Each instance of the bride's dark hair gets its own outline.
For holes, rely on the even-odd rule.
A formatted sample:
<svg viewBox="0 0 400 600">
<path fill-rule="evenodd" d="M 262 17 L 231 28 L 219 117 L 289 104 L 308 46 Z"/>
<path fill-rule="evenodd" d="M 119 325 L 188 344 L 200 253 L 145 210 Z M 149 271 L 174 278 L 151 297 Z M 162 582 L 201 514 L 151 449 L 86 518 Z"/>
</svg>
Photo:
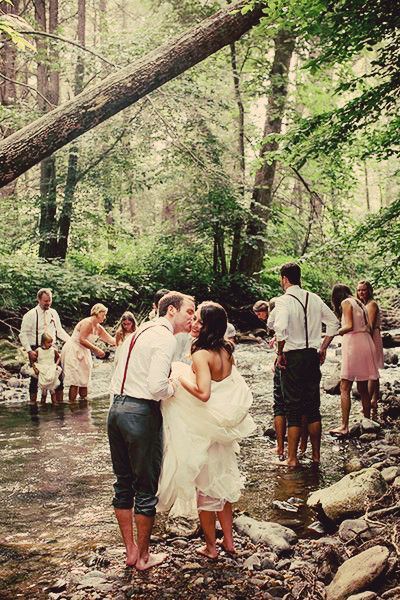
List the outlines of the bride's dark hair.
<svg viewBox="0 0 400 600">
<path fill-rule="evenodd" d="M 227 315 L 225 309 L 219 304 L 211 301 L 207 301 L 200 304 L 200 316 L 202 323 L 202 327 L 198 338 L 194 340 L 191 349 L 192 354 L 197 351 L 202 349 L 209 350 L 216 350 L 225 349 L 228 353 L 230 357 L 233 354 L 234 344 L 225 337 L 227 326 Z"/>
</svg>

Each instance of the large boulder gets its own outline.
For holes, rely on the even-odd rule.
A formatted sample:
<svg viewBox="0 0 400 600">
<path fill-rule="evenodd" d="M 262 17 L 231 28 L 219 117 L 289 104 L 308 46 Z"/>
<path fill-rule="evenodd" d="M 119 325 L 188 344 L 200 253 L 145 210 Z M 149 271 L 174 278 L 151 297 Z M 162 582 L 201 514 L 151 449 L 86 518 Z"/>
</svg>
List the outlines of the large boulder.
<svg viewBox="0 0 400 600">
<path fill-rule="evenodd" d="M 373 468 L 367 468 L 359 471 L 350 473 L 334 484 L 326 488 L 311 493 L 307 501 L 308 506 L 318 509 L 322 509 L 325 516 L 334 521 L 340 520 L 346 516 L 361 514 L 363 513 L 368 503 L 381 497 L 387 490 L 387 484 L 378 470 Z"/>
<path fill-rule="evenodd" d="M 278 555 L 291 550 L 291 546 L 297 542 L 297 536 L 293 530 L 276 523 L 263 521 L 258 521 L 245 515 L 241 515 L 234 520 L 234 526 L 238 533 L 246 535 L 251 539 L 254 544 L 262 543 L 268 546 Z"/>
<path fill-rule="evenodd" d="M 15 373 L 19 373 L 21 368 L 28 360 L 26 352 L 21 348 L 6 339 L 0 339 L 0 365 L 5 369 L 11 372 Z"/>
<path fill-rule="evenodd" d="M 339 568 L 335 576 L 330 584 L 326 589 L 326 600 L 347 600 L 349 596 L 365 589 L 384 571 L 387 565 L 389 557 L 389 550 L 384 546 L 376 545 L 345 561 Z"/>
</svg>

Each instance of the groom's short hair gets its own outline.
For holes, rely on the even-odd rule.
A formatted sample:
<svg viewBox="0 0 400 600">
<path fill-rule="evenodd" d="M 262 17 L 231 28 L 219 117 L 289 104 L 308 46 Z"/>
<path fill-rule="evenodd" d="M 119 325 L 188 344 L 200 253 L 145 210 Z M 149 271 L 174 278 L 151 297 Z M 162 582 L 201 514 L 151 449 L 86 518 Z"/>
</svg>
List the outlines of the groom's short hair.
<svg viewBox="0 0 400 600">
<path fill-rule="evenodd" d="M 168 306 L 173 305 L 179 312 L 185 300 L 192 301 L 194 302 L 194 297 L 175 291 L 170 291 L 161 298 L 158 305 L 158 316 L 161 317 L 167 315 Z"/>
</svg>

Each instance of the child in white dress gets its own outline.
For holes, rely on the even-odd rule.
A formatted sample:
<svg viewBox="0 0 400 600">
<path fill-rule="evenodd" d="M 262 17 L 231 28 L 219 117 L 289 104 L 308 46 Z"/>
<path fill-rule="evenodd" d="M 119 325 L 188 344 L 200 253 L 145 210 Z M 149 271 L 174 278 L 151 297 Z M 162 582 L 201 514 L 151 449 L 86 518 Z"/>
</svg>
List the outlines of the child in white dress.
<svg viewBox="0 0 400 600">
<path fill-rule="evenodd" d="M 37 360 L 33 365 L 33 369 L 38 378 L 39 386 L 41 390 L 41 403 L 45 405 L 46 401 L 47 391 L 50 391 L 51 400 L 52 404 L 56 404 L 55 390 L 60 384 L 59 376 L 62 370 L 59 364 L 60 360 L 60 356 L 56 349 L 53 346 L 53 339 L 51 335 L 47 333 L 43 333 L 41 337 L 41 344 L 37 351 Z"/>
</svg>

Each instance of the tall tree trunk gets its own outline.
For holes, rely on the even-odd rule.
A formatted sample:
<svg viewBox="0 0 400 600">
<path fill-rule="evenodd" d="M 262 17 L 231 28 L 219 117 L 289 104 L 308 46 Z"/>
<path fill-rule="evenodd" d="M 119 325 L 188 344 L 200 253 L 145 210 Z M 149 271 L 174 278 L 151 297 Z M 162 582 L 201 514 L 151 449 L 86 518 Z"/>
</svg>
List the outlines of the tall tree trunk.
<svg viewBox="0 0 400 600">
<path fill-rule="evenodd" d="M 40 162 L 40 209 L 39 232 L 40 239 L 39 246 L 39 256 L 43 258 L 54 258 L 57 254 L 57 242 L 56 219 L 57 204 L 56 191 L 56 168 L 55 155 L 50 155 Z M 51 102 L 58 101 L 59 91 L 58 75 L 50 78 L 50 70 L 48 66 L 49 53 L 47 41 L 43 38 L 38 38 L 37 43 L 38 60 L 37 69 L 37 100 L 39 108 L 43 112 L 48 111 L 48 106 L 43 97 L 47 98 Z M 58 17 L 58 7 L 57 0 L 49 0 L 49 14 L 47 19 L 46 0 L 34 0 L 36 22 L 40 31 L 56 30 Z M 50 26 L 47 28 L 47 21 Z"/>
<path fill-rule="evenodd" d="M 17 87 L 14 82 L 17 78 L 17 68 L 16 64 L 17 56 L 17 50 L 15 44 L 4 36 L 0 45 L 0 72 L 12 82 L 0 78 L 0 105 L 7 106 L 15 104 L 17 97 Z M 19 0 L 14 0 L 12 5 L 4 2 L 0 2 L 0 9 L 3 14 L 17 15 L 19 11 Z M 13 182 L 0 190 L 0 197 L 5 197 L 10 196 L 15 192 L 16 182 Z M 3 138 L 12 134 L 13 130 L 10 126 L 4 126 L 2 130 Z"/>
<path fill-rule="evenodd" d="M 225 46 L 237 40 L 246 32 L 259 22 L 262 15 L 262 6 L 258 5 L 244 14 L 240 10 L 247 0 L 240 1 L 219 11 L 173 42 L 166 43 L 157 50 L 108 77 L 99 84 L 83 92 L 69 102 L 37 120 L 4 140 L 0 145 L 0 186 L 5 185 L 54 152 L 79 136 L 145 96 Z"/>
<path fill-rule="evenodd" d="M 364 178 L 365 186 L 366 207 L 368 213 L 371 211 L 370 196 L 369 188 L 368 173 L 366 161 L 363 161 Z"/>
<path fill-rule="evenodd" d="M 263 136 L 264 142 L 261 149 L 260 158 L 263 163 L 256 173 L 250 209 L 251 214 L 246 231 L 246 240 L 243 245 L 239 267 L 240 272 L 249 276 L 253 275 L 257 276 L 262 269 L 265 253 L 265 243 L 264 238 L 266 227 L 270 214 L 276 168 L 276 160 L 268 160 L 269 153 L 278 150 L 278 144 L 276 140 L 272 139 L 268 136 L 281 133 L 287 95 L 289 69 L 295 43 L 295 39 L 291 33 L 282 30 L 275 39 L 275 52 L 270 77 L 270 90 L 268 95 L 267 112 Z"/>
<path fill-rule="evenodd" d="M 57 256 L 62 259 L 65 259 L 67 254 L 69 234 L 70 230 L 76 186 L 78 182 L 78 169 L 79 151 L 78 144 L 74 142 L 69 149 L 66 182 L 64 190 L 63 204 L 61 210 L 58 225 L 58 247 Z M 78 14 L 77 35 L 78 41 L 84 48 L 86 41 L 86 0 L 78 0 Z M 85 67 L 83 58 L 79 55 L 77 59 L 75 71 L 75 81 L 74 90 L 76 96 L 82 91 L 84 79 Z"/>
<path fill-rule="evenodd" d="M 240 177 L 240 181 L 238 191 L 243 203 L 245 194 L 245 153 L 244 130 L 244 107 L 240 87 L 240 76 L 237 65 L 236 45 L 233 42 L 230 46 L 231 62 L 234 90 L 238 113 L 238 144 Z M 240 253 L 241 243 L 241 237 L 243 225 L 243 219 L 238 217 L 234 225 L 234 229 L 232 241 L 232 246 L 229 273 L 233 274 L 237 271 Z"/>
</svg>

